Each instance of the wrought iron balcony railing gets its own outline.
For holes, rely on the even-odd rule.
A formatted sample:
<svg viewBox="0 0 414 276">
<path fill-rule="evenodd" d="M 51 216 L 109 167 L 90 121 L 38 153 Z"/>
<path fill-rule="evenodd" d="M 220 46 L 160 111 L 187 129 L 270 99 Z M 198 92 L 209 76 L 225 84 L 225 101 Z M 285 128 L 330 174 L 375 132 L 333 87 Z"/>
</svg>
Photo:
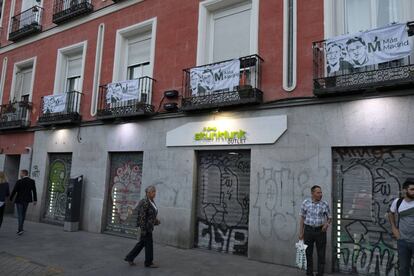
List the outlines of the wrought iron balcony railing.
<svg viewBox="0 0 414 276">
<path fill-rule="evenodd" d="M 42 29 L 41 21 L 43 12 L 43 8 L 37 6 L 33 6 L 33 7 L 17 15 L 12 17 L 11 24 L 11 29 L 9 35 L 9 40 L 16 41 L 25 37 L 29 36 L 33 34 L 40 33 Z"/>
<path fill-rule="evenodd" d="M 125 81 L 117 83 L 113 83 L 100 86 L 98 100 L 97 117 L 100 119 L 108 119 L 132 117 L 143 116 L 148 116 L 154 114 L 154 107 L 151 103 L 152 93 L 153 87 L 155 80 L 149 77 L 142 77 L 135 80 Z"/>
<path fill-rule="evenodd" d="M 389 89 L 401 87 L 402 88 L 409 86 L 413 87 L 414 83 L 414 52 L 409 56 L 405 58 L 383 63 L 356 68 L 341 68 L 337 71 L 333 73 L 328 73 L 326 67 L 326 54 L 325 47 L 326 41 L 313 42 L 313 86 L 314 94 L 319 96 L 326 95 L 335 95 L 343 93 L 352 92 Z M 407 22 L 409 40 L 414 34 L 414 22 Z"/>
<path fill-rule="evenodd" d="M 221 107 L 261 103 L 263 99 L 263 94 L 261 90 L 261 64 L 263 60 L 259 55 L 252 55 L 239 58 L 239 62 L 233 63 L 235 60 L 231 60 L 185 69 L 183 82 L 184 92 L 181 109 L 185 111 L 194 111 Z M 224 68 L 228 66 L 232 67 L 235 63 L 238 68 Z M 230 84 L 224 79 L 231 79 Z"/>
<path fill-rule="evenodd" d="M 55 24 L 59 24 L 80 16 L 93 12 L 93 5 L 91 4 L 91 0 L 55 0 L 54 4 L 53 15 L 53 21 Z"/>
<path fill-rule="evenodd" d="M 81 103 L 82 93 L 77 91 L 72 91 L 61 94 L 45 96 L 41 98 L 41 108 L 40 106 L 41 115 L 39 115 L 38 124 L 44 126 L 62 124 L 71 124 L 80 123 L 81 119 L 80 109 Z"/>
<path fill-rule="evenodd" d="M 21 101 L 19 102 L 10 102 L 6 104 L 0 106 L 0 130 L 7 130 L 12 129 L 27 128 L 30 124 L 29 117 L 30 113 L 29 110 L 31 109 L 32 103 L 27 101 Z"/>
</svg>

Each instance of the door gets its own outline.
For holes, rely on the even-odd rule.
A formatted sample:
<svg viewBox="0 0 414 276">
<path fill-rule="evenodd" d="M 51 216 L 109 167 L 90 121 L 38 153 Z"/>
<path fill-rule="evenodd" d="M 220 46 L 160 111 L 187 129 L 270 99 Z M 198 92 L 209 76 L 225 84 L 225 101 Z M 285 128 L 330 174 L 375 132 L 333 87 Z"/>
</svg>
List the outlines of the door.
<svg viewBox="0 0 414 276">
<path fill-rule="evenodd" d="M 49 169 L 45 210 L 43 220 L 47 222 L 58 224 L 63 224 L 65 216 L 66 208 L 67 195 L 66 193 L 70 178 L 72 154 L 68 153 L 62 153 L 58 154 L 49 154 Z"/>
<path fill-rule="evenodd" d="M 10 193 L 11 193 L 17 180 L 19 179 L 19 177 L 20 155 L 6 155 L 4 169 L 4 171 L 7 177 L 9 185 Z M 5 211 L 7 213 L 13 213 L 14 211 L 14 207 L 13 203 L 8 200 L 10 199 L 7 199 Z"/>
<path fill-rule="evenodd" d="M 360 147 L 356 148 L 337 148 L 333 149 L 334 221 L 334 257 L 336 271 L 361 275 L 398 275 L 396 243 L 391 236 L 391 228 L 386 215 L 388 209 L 393 199 L 399 196 L 402 184 L 406 178 L 414 175 L 414 147 Z"/>
<path fill-rule="evenodd" d="M 138 213 L 137 208 L 139 202 L 141 198 L 141 181 L 142 177 L 143 153 L 112 153 L 110 157 L 111 161 L 110 166 L 110 170 L 107 205 L 106 228 L 108 232 L 124 235 L 133 236 L 137 236 L 137 228 L 136 226 Z"/>
<path fill-rule="evenodd" d="M 250 151 L 202 151 L 198 153 L 198 172 L 197 180 L 198 184 L 195 246 L 201 248 L 234 254 L 247 255 L 248 241 L 249 194 L 250 185 Z"/>
</svg>

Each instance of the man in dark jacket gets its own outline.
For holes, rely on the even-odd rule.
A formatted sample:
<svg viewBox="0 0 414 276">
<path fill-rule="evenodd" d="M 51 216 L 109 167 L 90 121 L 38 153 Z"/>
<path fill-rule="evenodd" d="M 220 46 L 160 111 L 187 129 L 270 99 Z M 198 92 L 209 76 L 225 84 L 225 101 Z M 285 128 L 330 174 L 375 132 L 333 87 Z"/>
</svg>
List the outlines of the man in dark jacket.
<svg viewBox="0 0 414 276">
<path fill-rule="evenodd" d="M 145 189 L 146 197 L 139 202 L 138 207 L 138 211 L 137 226 L 140 227 L 141 233 L 140 240 L 124 259 L 126 261 L 131 265 L 136 265 L 133 261 L 145 246 L 145 267 L 154 268 L 159 267 L 153 263 L 153 243 L 152 234 L 155 225 L 159 225 L 160 222 L 157 217 L 158 210 L 153 200 L 154 200 L 156 193 L 155 187 L 151 185 Z"/>
<path fill-rule="evenodd" d="M 37 194 L 34 180 L 28 177 L 28 170 L 21 170 L 20 175 L 21 179 L 18 180 L 15 185 L 10 197 L 10 200 L 13 200 L 14 196 L 16 195 L 15 203 L 16 205 L 18 216 L 18 229 L 17 234 L 20 235 L 24 234 L 23 226 L 25 218 L 28 205 L 31 201 L 36 206 L 37 198 Z"/>
</svg>

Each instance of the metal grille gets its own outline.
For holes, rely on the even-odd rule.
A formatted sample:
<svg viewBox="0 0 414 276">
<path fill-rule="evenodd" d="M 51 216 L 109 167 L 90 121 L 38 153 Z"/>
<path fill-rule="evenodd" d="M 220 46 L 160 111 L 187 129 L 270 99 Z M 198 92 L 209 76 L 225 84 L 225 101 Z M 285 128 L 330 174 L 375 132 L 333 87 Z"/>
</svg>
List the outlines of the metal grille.
<svg viewBox="0 0 414 276">
<path fill-rule="evenodd" d="M 65 218 L 67 195 L 66 193 L 70 178 L 72 155 L 70 154 L 49 154 L 49 170 L 46 203 L 44 217 L 44 221 L 54 223 L 63 224 Z"/>
<path fill-rule="evenodd" d="M 110 180 L 108 194 L 107 217 L 106 230 L 115 233 L 133 236 L 137 236 L 137 227 L 136 225 L 138 212 L 136 208 L 141 198 L 141 181 L 142 177 L 143 153 L 111 153 L 111 159 Z"/>
<path fill-rule="evenodd" d="M 34 6 L 27 10 L 26 10 L 19 14 L 12 17 L 11 23 L 11 27 L 9 35 L 9 39 L 13 41 L 20 39 L 35 33 L 41 32 L 42 28 L 41 22 L 43 10 L 40 6 Z"/>
<path fill-rule="evenodd" d="M 198 153 L 198 195 L 197 210 L 195 246 L 198 247 L 216 251 L 243 255 L 247 255 L 248 241 L 249 192 L 250 185 L 250 151 L 207 151 Z"/>
<path fill-rule="evenodd" d="M 395 147 L 369 147 L 365 148 L 337 148 L 333 150 L 334 218 L 334 229 L 335 267 L 337 271 L 362 275 L 398 275 L 396 243 L 391 236 L 391 227 L 386 216 L 387 211 L 393 199 L 399 196 L 402 184 L 406 178 L 414 174 L 414 147 L 399 148 Z"/>
</svg>

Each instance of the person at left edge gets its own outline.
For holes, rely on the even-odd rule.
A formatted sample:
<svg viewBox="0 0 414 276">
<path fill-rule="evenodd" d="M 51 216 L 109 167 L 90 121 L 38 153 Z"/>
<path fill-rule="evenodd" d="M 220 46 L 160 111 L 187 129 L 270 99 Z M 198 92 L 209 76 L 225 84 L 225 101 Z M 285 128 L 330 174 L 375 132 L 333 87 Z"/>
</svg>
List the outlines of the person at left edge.
<svg viewBox="0 0 414 276">
<path fill-rule="evenodd" d="M 18 219 L 18 229 L 17 234 L 21 236 L 24 232 L 23 227 L 26 213 L 29 203 L 33 202 L 33 205 L 36 205 L 37 199 L 37 194 L 36 190 L 35 181 L 28 176 L 28 170 L 20 170 L 20 179 L 16 183 L 11 194 L 10 199 L 11 201 L 16 195 L 15 204 L 17 209 Z"/>
</svg>

